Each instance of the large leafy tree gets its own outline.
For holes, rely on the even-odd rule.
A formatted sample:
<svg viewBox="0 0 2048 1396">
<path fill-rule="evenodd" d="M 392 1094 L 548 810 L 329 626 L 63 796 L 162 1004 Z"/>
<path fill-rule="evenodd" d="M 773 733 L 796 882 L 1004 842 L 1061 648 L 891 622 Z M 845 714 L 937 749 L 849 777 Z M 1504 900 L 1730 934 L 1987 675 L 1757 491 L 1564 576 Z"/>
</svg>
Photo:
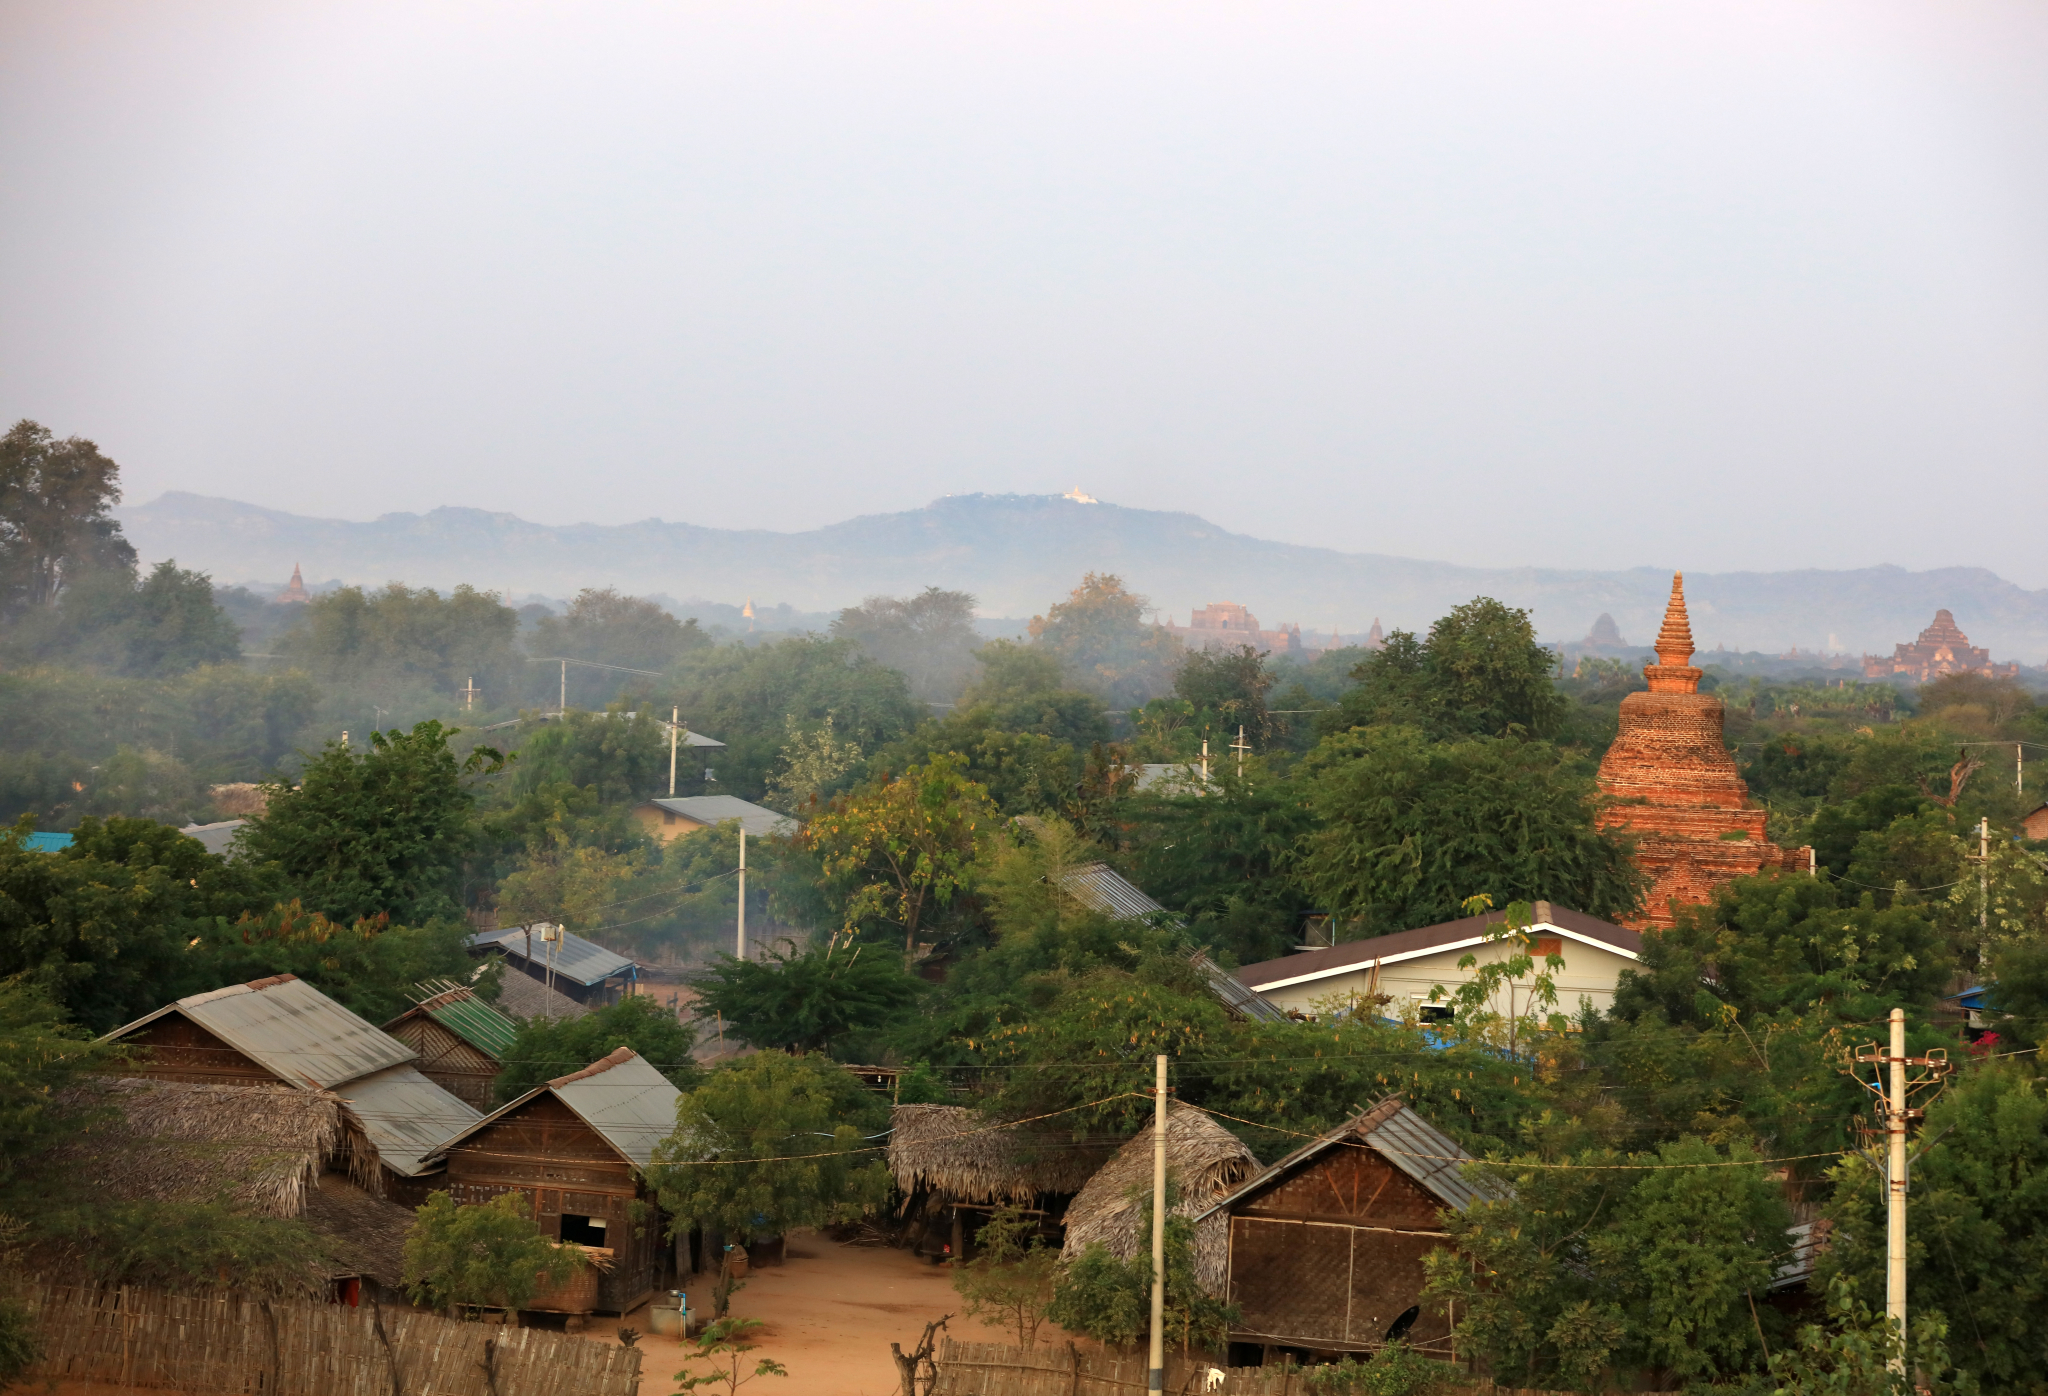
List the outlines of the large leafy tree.
<svg viewBox="0 0 2048 1396">
<path fill-rule="evenodd" d="M 1127 590 L 1116 575 L 1088 573 L 1070 597 L 1029 622 L 1033 642 L 1055 658 L 1073 681 L 1119 707 L 1135 707 L 1169 690 L 1180 645 L 1169 630 L 1144 620 L 1148 600 Z"/>
<path fill-rule="evenodd" d="M 534 655 L 563 657 L 646 671 L 662 671 L 690 650 L 707 647 L 713 642 L 694 618 L 682 622 L 654 601 L 624 595 L 608 587 L 580 591 L 562 615 L 541 618 L 527 646 Z M 626 685 L 644 691 L 649 685 L 644 678 L 572 666 L 568 682 L 571 703 L 604 703 Z M 542 673 L 535 681 L 556 677 Z"/>
<path fill-rule="evenodd" d="M 676 1132 L 657 1146 L 648 1174 L 664 1209 L 682 1227 L 697 1223 L 735 1237 L 780 1235 L 792 1229 L 856 1220 L 884 1202 L 889 1184 L 886 1166 L 865 1137 L 881 1128 L 886 1103 L 824 1057 L 761 1053 L 718 1068 L 678 1101 Z"/>
<path fill-rule="evenodd" d="M 843 609 L 831 625 L 832 636 L 853 640 L 868 656 L 906 675 L 914 695 L 927 702 L 942 703 L 953 701 L 975 672 L 974 652 L 982 643 L 974 624 L 974 596 L 933 586 L 913 597 L 868 596 L 860 605 Z"/>
<path fill-rule="evenodd" d="M 1416 725 L 1439 737 L 1518 734 L 1541 737 L 1556 734 L 1571 706 L 1552 681 L 1556 655 L 1536 642 L 1529 612 L 1480 596 L 1438 619 L 1425 639 L 1397 630 L 1353 671 L 1359 686 L 1346 696 L 1332 724 L 1402 723 Z"/>
<path fill-rule="evenodd" d="M 471 796 L 463 777 L 489 768 L 498 754 L 481 746 L 460 763 L 448 745 L 456 731 L 430 719 L 406 731 L 372 732 L 369 751 L 360 752 L 334 741 L 308 763 L 298 785 L 268 785 L 269 808 L 240 834 L 244 850 L 252 861 L 278 869 L 309 908 L 343 921 L 385 915 L 412 925 L 460 913 L 456 893 L 461 862 L 472 846 Z"/>
<path fill-rule="evenodd" d="M 43 606 L 53 602 L 78 572 L 97 568 L 129 573 L 135 565 L 135 551 L 123 538 L 110 509 L 120 496 L 119 467 L 92 442 L 76 436 L 59 441 L 49 429 L 25 418 L 0 437 L 0 581 L 8 608 Z"/>
<path fill-rule="evenodd" d="M 763 960 L 740 960 L 726 955 L 694 980 L 697 1014 L 720 1013 L 734 1036 L 753 1046 L 803 1052 L 830 1052 L 856 1046 L 916 1002 L 924 986 L 892 949 L 873 944 L 844 944 L 838 936 L 799 950 L 787 941 Z"/>
<path fill-rule="evenodd" d="M 1264 662 L 1265 654 L 1248 644 L 1233 650 L 1195 650 L 1184 655 L 1174 681 L 1174 693 L 1218 725 L 1226 740 L 1241 726 L 1250 745 L 1263 750 L 1271 734 L 1272 721 L 1267 714 L 1267 696 L 1276 679 Z"/>
<path fill-rule="evenodd" d="M 649 997 L 634 995 L 580 1017 L 565 1019 L 533 1019 L 522 1024 L 495 1086 L 500 1101 L 509 1101 L 553 1078 L 581 1070 L 621 1047 L 629 1048 L 680 1088 L 688 1088 L 701 1076 L 691 1057 L 696 1032 Z"/>
<path fill-rule="evenodd" d="M 525 666 L 516 646 L 518 615 L 495 595 L 460 585 L 445 597 L 431 588 L 413 588 L 395 583 L 374 592 L 348 586 L 315 597 L 303 605 L 296 627 L 273 642 L 273 648 L 324 681 L 357 691 L 390 692 L 403 686 L 424 687 L 449 700 L 473 678 L 487 694 L 504 695 L 525 679 Z"/>
<path fill-rule="evenodd" d="M 444 1190 L 430 1194 L 405 1240 L 404 1283 L 414 1301 L 432 1308 L 502 1308 L 514 1314 L 547 1286 L 562 1283 L 589 1262 L 577 1248 L 559 1244 L 540 1234 L 521 1207 L 522 1193 L 507 1192 L 487 1203 L 461 1206 Z"/>
<path fill-rule="evenodd" d="M 1595 829 L 1592 780 L 1575 772 L 1548 743 L 1484 737 L 1434 743 L 1411 727 L 1364 728 L 1326 739 L 1310 757 L 1309 802 L 1321 826 L 1306 838 L 1299 872 L 1304 885 L 1326 910 L 1362 920 L 1373 935 L 1456 918 L 1465 897 L 1488 893 L 1496 904 L 1541 898 L 1612 920 L 1638 907 L 1644 882 L 1622 837 Z"/>
<path fill-rule="evenodd" d="M 825 874 L 846 890 L 846 925 L 875 920 L 892 922 L 904 928 L 905 954 L 915 953 L 920 927 L 972 883 L 978 856 L 994 833 L 999 816 L 984 787 L 964 777 L 961 758 L 943 753 L 895 778 L 881 778 L 836 800 L 830 810 L 812 820 L 802 835 L 806 847 L 818 858 Z"/>
</svg>

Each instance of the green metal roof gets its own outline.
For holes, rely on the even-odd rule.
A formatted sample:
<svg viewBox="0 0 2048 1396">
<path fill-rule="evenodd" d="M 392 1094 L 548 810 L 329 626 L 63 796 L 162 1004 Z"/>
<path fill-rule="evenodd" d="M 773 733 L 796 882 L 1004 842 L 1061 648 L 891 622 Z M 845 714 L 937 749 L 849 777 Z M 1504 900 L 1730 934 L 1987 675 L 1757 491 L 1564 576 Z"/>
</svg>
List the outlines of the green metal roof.
<svg viewBox="0 0 2048 1396">
<path fill-rule="evenodd" d="M 439 991 L 420 1003 L 420 1007 L 433 1019 L 472 1045 L 501 1061 L 506 1057 L 516 1037 L 518 1026 L 516 1022 L 480 999 L 466 988 L 452 985 L 421 985 Z"/>
</svg>

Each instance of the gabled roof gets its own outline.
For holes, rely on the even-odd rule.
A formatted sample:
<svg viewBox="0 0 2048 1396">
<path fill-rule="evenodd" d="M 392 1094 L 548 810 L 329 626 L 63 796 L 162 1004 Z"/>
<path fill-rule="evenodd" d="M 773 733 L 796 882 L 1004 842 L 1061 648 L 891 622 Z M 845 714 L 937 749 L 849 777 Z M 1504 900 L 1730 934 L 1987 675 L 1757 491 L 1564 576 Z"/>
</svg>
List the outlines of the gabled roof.
<svg viewBox="0 0 2048 1396">
<path fill-rule="evenodd" d="M 747 834 L 756 837 L 794 834 L 801 826 L 801 821 L 735 796 L 723 795 L 652 799 L 646 804 L 708 826 L 715 825 L 736 819 Z"/>
<path fill-rule="evenodd" d="M 182 1016 L 265 1068 L 287 1084 L 325 1089 L 416 1060 L 418 1054 L 297 977 L 287 973 L 182 998 L 108 1034 L 103 1040 L 121 1039 L 168 1015 Z"/>
<path fill-rule="evenodd" d="M 1504 921 L 1505 912 L 1491 913 L 1296 954 L 1239 968 L 1235 977 L 1252 988 L 1267 991 L 1450 950 L 1483 944 L 1489 931 Z M 1640 959 L 1641 933 L 1541 900 L 1534 903 L 1530 932 L 1553 934 L 1633 960 Z"/>
<path fill-rule="evenodd" d="M 442 1157 L 476 1133 L 515 1112 L 540 1095 L 551 1094 L 638 1169 L 647 1168 L 656 1145 L 676 1130 L 675 1106 L 682 1093 L 657 1070 L 630 1049 L 622 1047 L 594 1064 L 530 1091 L 473 1124 L 438 1147 L 434 1157 Z"/>
<path fill-rule="evenodd" d="M 1212 992 L 1231 1013 L 1249 1020 L 1275 1022 L 1286 1021 L 1286 1013 L 1257 991 L 1250 988 L 1218 965 L 1203 951 L 1197 950 L 1191 958 L 1196 969 L 1203 973 Z"/>
<path fill-rule="evenodd" d="M 549 968 L 558 980 L 591 987 L 635 968 L 634 961 L 563 929 L 559 943 L 551 945 L 542 940 L 540 924 L 474 933 L 467 939 L 471 951 L 499 951 L 515 961 Z"/>
<path fill-rule="evenodd" d="M 1203 1217 L 1233 1208 L 1243 1201 L 1275 1185 L 1329 1151 L 1351 1144 L 1371 1148 L 1447 1206 L 1461 1210 L 1489 1194 L 1464 1179 L 1462 1165 L 1475 1161 L 1459 1145 L 1406 1106 L 1402 1096 L 1392 1094 L 1344 1124 L 1295 1150 L 1242 1184 L 1203 1213 Z"/>
<path fill-rule="evenodd" d="M 387 1033 L 409 1019 L 419 1015 L 430 1018 L 472 1046 L 502 1062 L 516 1038 L 519 1024 L 482 1000 L 468 987 L 440 979 L 415 986 L 416 1006 L 383 1026 Z"/>
<path fill-rule="evenodd" d="M 249 820 L 238 818 L 206 824 L 190 824 L 180 827 L 178 832 L 199 842 L 209 853 L 219 857 L 226 857 L 235 836 Z"/>
<path fill-rule="evenodd" d="M 426 1161 L 442 1143 L 483 1117 L 481 1112 L 426 1077 L 414 1066 L 407 1063 L 362 1077 L 338 1087 L 335 1093 L 348 1102 L 376 1147 L 385 1166 L 402 1175 L 414 1176 L 426 1170 Z"/>
</svg>

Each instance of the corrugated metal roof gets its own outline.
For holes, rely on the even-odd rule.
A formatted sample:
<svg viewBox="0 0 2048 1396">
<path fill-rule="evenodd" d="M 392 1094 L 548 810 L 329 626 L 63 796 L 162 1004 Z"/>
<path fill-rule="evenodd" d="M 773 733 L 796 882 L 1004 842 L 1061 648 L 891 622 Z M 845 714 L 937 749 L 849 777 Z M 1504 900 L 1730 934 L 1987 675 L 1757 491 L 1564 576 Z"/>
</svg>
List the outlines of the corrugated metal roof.
<svg viewBox="0 0 2048 1396">
<path fill-rule="evenodd" d="M 209 853 L 221 857 L 227 856 L 233 837 L 248 821 L 244 819 L 233 819 L 206 824 L 190 824 L 180 827 L 179 832 L 201 843 Z"/>
<path fill-rule="evenodd" d="M 1205 952 L 1197 950 L 1191 958 L 1194 964 L 1204 975 L 1212 992 L 1227 1008 L 1241 1017 L 1252 1020 L 1275 1022 L 1286 1020 L 1286 1013 L 1261 994 L 1245 985 L 1218 965 Z"/>
<path fill-rule="evenodd" d="M 1204 1213 L 1202 1217 L 1232 1208 L 1244 1199 L 1268 1189 L 1333 1148 L 1356 1143 L 1373 1149 L 1450 1207 L 1463 1211 L 1475 1200 L 1493 1195 L 1489 1189 L 1473 1187 L 1462 1175 L 1462 1166 L 1475 1160 L 1454 1141 L 1421 1118 L 1397 1096 L 1391 1096 L 1336 1128 L 1302 1146 L 1251 1178 Z"/>
<path fill-rule="evenodd" d="M 482 1113 L 428 1079 L 414 1066 L 402 1064 L 350 1082 L 335 1093 L 350 1102 L 386 1167 L 409 1177 L 422 1171 L 425 1158 L 482 1118 Z"/>
<path fill-rule="evenodd" d="M 417 1007 L 385 1027 L 387 1031 L 413 1013 L 424 1013 L 473 1046 L 499 1060 L 503 1060 L 515 1041 L 518 1029 L 517 1022 L 483 1001 L 470 988 L 443 979 L 416 984 L 413 994 Z"/>
<path fill-rule="evenodd" d="M 800 821 L 738 797 L 725 795 L 661 798 L 648 801 L 651 805 L 708 826 L 736 819 L 750 836 L 792 835 L 802 827 Z"/>
<path fill-rule="evenodd" d="M 27 835 L 23 842 L 23 847 L 32 851 L 56 852 L 70 847 L 74 840 L 73 834 L 66 832 L 38 832 Z"/>
<path fill-rule="evenodd" d="M 593 1066 L 530 1091 L 473 1124 L 437 1147 L 438 1156 L 458 1147 L 464 1139 L 517 1110 L 541 1094 L 552 1093 L 637 1168 L 646 1169 L 656 1145 L 676 1130 L 675 1106 L 681 1094 L 661 1073 L 629 1049 L 621 1048 Z"/>
<path fill-rule="evenodd" d="M 551 945 L 542 940 L 540 929 L 536 927 L 517 927 L 473 934 L 467 941 L 473 950 L 499 950 L 514 960 L 550 968 L 557 979 L 590 987 L 634 968 L 634 961 L 565 930 L 559 943 Z"/>
<path fill-rule="evenodd" d="M 374 1072 L 415 1060 L 418 1054 L 295 976 L 285 975 L 230 986 L 181 999 L 108 1034 L 108 1039 L 119 1039 L 167 1015 L 179 1013 L 291 1084 L 330 1088 Z"/>
<path fill-rule="evenodd" d="M 1142 919 L 1164 911 L 1164 907 L 1104 863 L 1097 862 L 1080 866 L 1068 872 L 1061 880 L 1061 887 L 1083 904 L 1104 914 L 1123 919 Z"/>
</svg>

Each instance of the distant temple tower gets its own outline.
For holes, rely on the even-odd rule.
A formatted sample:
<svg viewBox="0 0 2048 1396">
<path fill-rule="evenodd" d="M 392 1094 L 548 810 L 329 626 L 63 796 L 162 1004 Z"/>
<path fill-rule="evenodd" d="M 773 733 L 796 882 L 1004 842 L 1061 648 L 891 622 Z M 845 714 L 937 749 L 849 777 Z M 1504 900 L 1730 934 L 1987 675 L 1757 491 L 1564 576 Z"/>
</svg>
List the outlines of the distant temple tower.
<svg viewBox="0 0 2048 1396">
<path fill-rule="evenodd" d="M 296 563 L 291 580 L 287 587 L 273 599 L 278 603 L 292 604 L 308 602 L 311 598 L 303 582 L 300 566 Z"/>
<path fill-rule="evenodd" d="M 1650 691 L 1630 694 L 1621 703 L 1619 733 L 1599 768 L 1599 788 L 1616 801 L 1599 812 L 1599 827 L 1628 829 L 1637 836 L 1636 861 L 1652 882 L 1638 927 L 1668 927 L 1675 922 L 1675 905 L 1707 903 L 1718 886 L 1735 878 L 1778 869 L 1806 871 L 1810 850 L 1782 851 L 1766 839 L 1766 811 L 1747 808 L 1747 789 L 1722 738 L 1725 709 L 1719 699 L 1697 692 L 1702 671 L 1689 663 L 1694 650 L 1682 589 L 1682 574 L 1676 574 L 1667 611 L 1655 645 L 1656 662 L 1643 668 Z"/>
<path fill-rule="evenodd" d="M 1952 673 L 1973 672 L 1996 678 L 2017 676 L 2018 664 L 1994 665 L 1986 648 L 1972 647 L 1948 609 L 1938 609 L 1932 624 L 1921 632 L 1915 644 L 1896 644 L 1893 657 L 1864 656 L 1864 676 L 1874 678 L 1905 674 L 1924 682 Z"/>
<path fill-rule="evenodd" d="M 1385 641 L 1380 619 L 1375 616 L 1365 643 L 1366 647 L 1373 650 L 1379 650 L 1385 648 Z"/>
<path fill-rule="evenodd" d="M 1617 625 L 1611 614 L 1603 612 L 1595 621 L 1583 644 L 1589 646 L 1616 647 L 1626 647 L 1626 642 L 1619 632 Z"/>
</svg>

